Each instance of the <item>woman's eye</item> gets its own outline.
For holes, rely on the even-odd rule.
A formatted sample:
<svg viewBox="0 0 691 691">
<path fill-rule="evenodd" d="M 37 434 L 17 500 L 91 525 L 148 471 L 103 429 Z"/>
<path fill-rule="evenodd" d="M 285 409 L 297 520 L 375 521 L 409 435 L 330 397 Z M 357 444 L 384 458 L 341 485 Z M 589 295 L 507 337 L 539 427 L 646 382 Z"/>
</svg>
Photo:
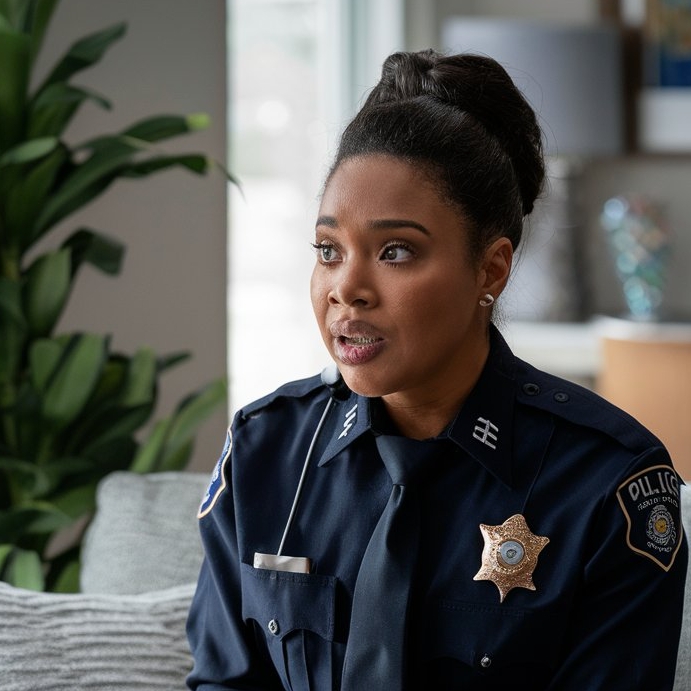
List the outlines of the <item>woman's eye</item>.
<svg viewBox="0 0 691 691">
<path fill-rule="evenodd" d="M 398 262 L 405 261 L 411 258 L 413 254 L 411 250 L 407 247 L 402 245 L 390 245 L 383 250 L 381 257 L 381 259 L 388 262 Z"/>
<path fill-rule="evenodd" d="M 329 244 L 319 243 L 313 245 L 316 252 L 318 261 L 325 263 L 330 263 L 337 260 L 337 252 L 334 246 Z"/>
</svg>

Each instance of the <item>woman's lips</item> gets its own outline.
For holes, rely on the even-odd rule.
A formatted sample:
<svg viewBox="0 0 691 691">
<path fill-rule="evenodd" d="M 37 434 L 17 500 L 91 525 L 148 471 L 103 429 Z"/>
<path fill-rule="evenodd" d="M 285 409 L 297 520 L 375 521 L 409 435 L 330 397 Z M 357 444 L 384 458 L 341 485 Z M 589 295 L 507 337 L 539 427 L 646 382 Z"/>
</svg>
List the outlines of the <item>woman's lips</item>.
<svg viewBox="0 0 691 691">
<path fill-rule="evenodd" d="M 343 363 L 349 365 L 358 365 L 366 363 L 378 355 L 385 348 L 385 342 L 375 328 L 365 322 L 345 320 L 332 323 L 329 330 L 333 337 L 335 356 Z"/>
</svg>

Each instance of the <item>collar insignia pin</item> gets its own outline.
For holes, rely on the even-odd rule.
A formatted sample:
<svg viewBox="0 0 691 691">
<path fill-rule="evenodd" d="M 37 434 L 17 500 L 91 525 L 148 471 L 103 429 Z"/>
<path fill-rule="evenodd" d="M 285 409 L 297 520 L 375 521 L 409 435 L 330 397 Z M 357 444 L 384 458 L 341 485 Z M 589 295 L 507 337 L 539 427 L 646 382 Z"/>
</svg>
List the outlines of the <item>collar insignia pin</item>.
<svg viewBox="0 0 691 691">
<path fill-rule="evenodd" d="M 489 420 L 482 417 L 479 417 L 473 431 L 473 437 L 487 446 L 492 449 L 496 449 L 496 442 L 499 440 L 497 435 L 499 431 L 498 427 Z"/>
<path fill-rule="evenodd" d="M 353 425 L 356 419 L 357 415 L 356 411 L 357 411 L 358 404 L 355 404 L 350 410 L 345 413 L 345 419 L 343 425 L 343 429 L 340 434 L 338 438 L 339 439 L 346 437 Z"/>
<path fill-rule="evenodd" d="M 516 514 L 505 521 L 501 526 L 479 525 L 484 541 L 481 568 L 474 577 L 475 581 L 486 580 L 492 581 L 498 587 L 501 603 L 512 588 L 521 587 L 534 591 L 536 588 L 532 580 L 532 574 L 537 565 L 538 556 L 544 547 L 550 542 L 549 538 L 533 534 L 528 527 L 524 515 Z"/>
</svg>

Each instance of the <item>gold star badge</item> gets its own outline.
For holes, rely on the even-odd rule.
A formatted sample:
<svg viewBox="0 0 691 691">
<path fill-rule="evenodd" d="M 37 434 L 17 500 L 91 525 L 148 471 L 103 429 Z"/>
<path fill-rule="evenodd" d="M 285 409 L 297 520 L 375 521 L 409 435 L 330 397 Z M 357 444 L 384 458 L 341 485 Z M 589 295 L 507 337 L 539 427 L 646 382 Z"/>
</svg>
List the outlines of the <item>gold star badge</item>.
<svg viewBox="0 0 691 691">
<path fill-rule="evenodd" d="M 499 590 L 501 603 L 512 588 L 521 587 L 531 590 L 537 590 L 531 578 L 537 563 L 538 555 L 549 542 L 547 537 L 535 535 L 530 531 L 523 515 L 516 514 L 505 521 L 501 526 L 479 525 L 484 541 L 481 568 L 473 579 L 493 581 Z"/>
</svg>

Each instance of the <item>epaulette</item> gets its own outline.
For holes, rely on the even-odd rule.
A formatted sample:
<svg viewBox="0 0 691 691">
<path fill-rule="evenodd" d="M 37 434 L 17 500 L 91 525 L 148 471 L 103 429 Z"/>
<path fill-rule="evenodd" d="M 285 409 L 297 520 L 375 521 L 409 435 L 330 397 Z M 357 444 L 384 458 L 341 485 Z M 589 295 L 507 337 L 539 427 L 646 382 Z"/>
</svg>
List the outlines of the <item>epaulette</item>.
<svg viewBox="0 0 691 691">
<path fill-rule="evenodd" d="M 289 398 L 302 398 L 319 389 L 325 389 L 324 385 L 319 374 L 311 377 L 286 383 L 273 392 L 242 407 L 238 412 L 238 416 L 244 419 L 250 417 L 279 400 Z"/>
<path fill-rule="evenodd" d="M 634 452 L 641 452 L 648 448 L 662 445 L 659 439 L 633 417 L 589 389 L 554 375 L 544 372 L 517 358 L 516 365 L 517 400 L 523 404 L 539 408 L 573 423 L 600 431 Z"/>
</svg>

